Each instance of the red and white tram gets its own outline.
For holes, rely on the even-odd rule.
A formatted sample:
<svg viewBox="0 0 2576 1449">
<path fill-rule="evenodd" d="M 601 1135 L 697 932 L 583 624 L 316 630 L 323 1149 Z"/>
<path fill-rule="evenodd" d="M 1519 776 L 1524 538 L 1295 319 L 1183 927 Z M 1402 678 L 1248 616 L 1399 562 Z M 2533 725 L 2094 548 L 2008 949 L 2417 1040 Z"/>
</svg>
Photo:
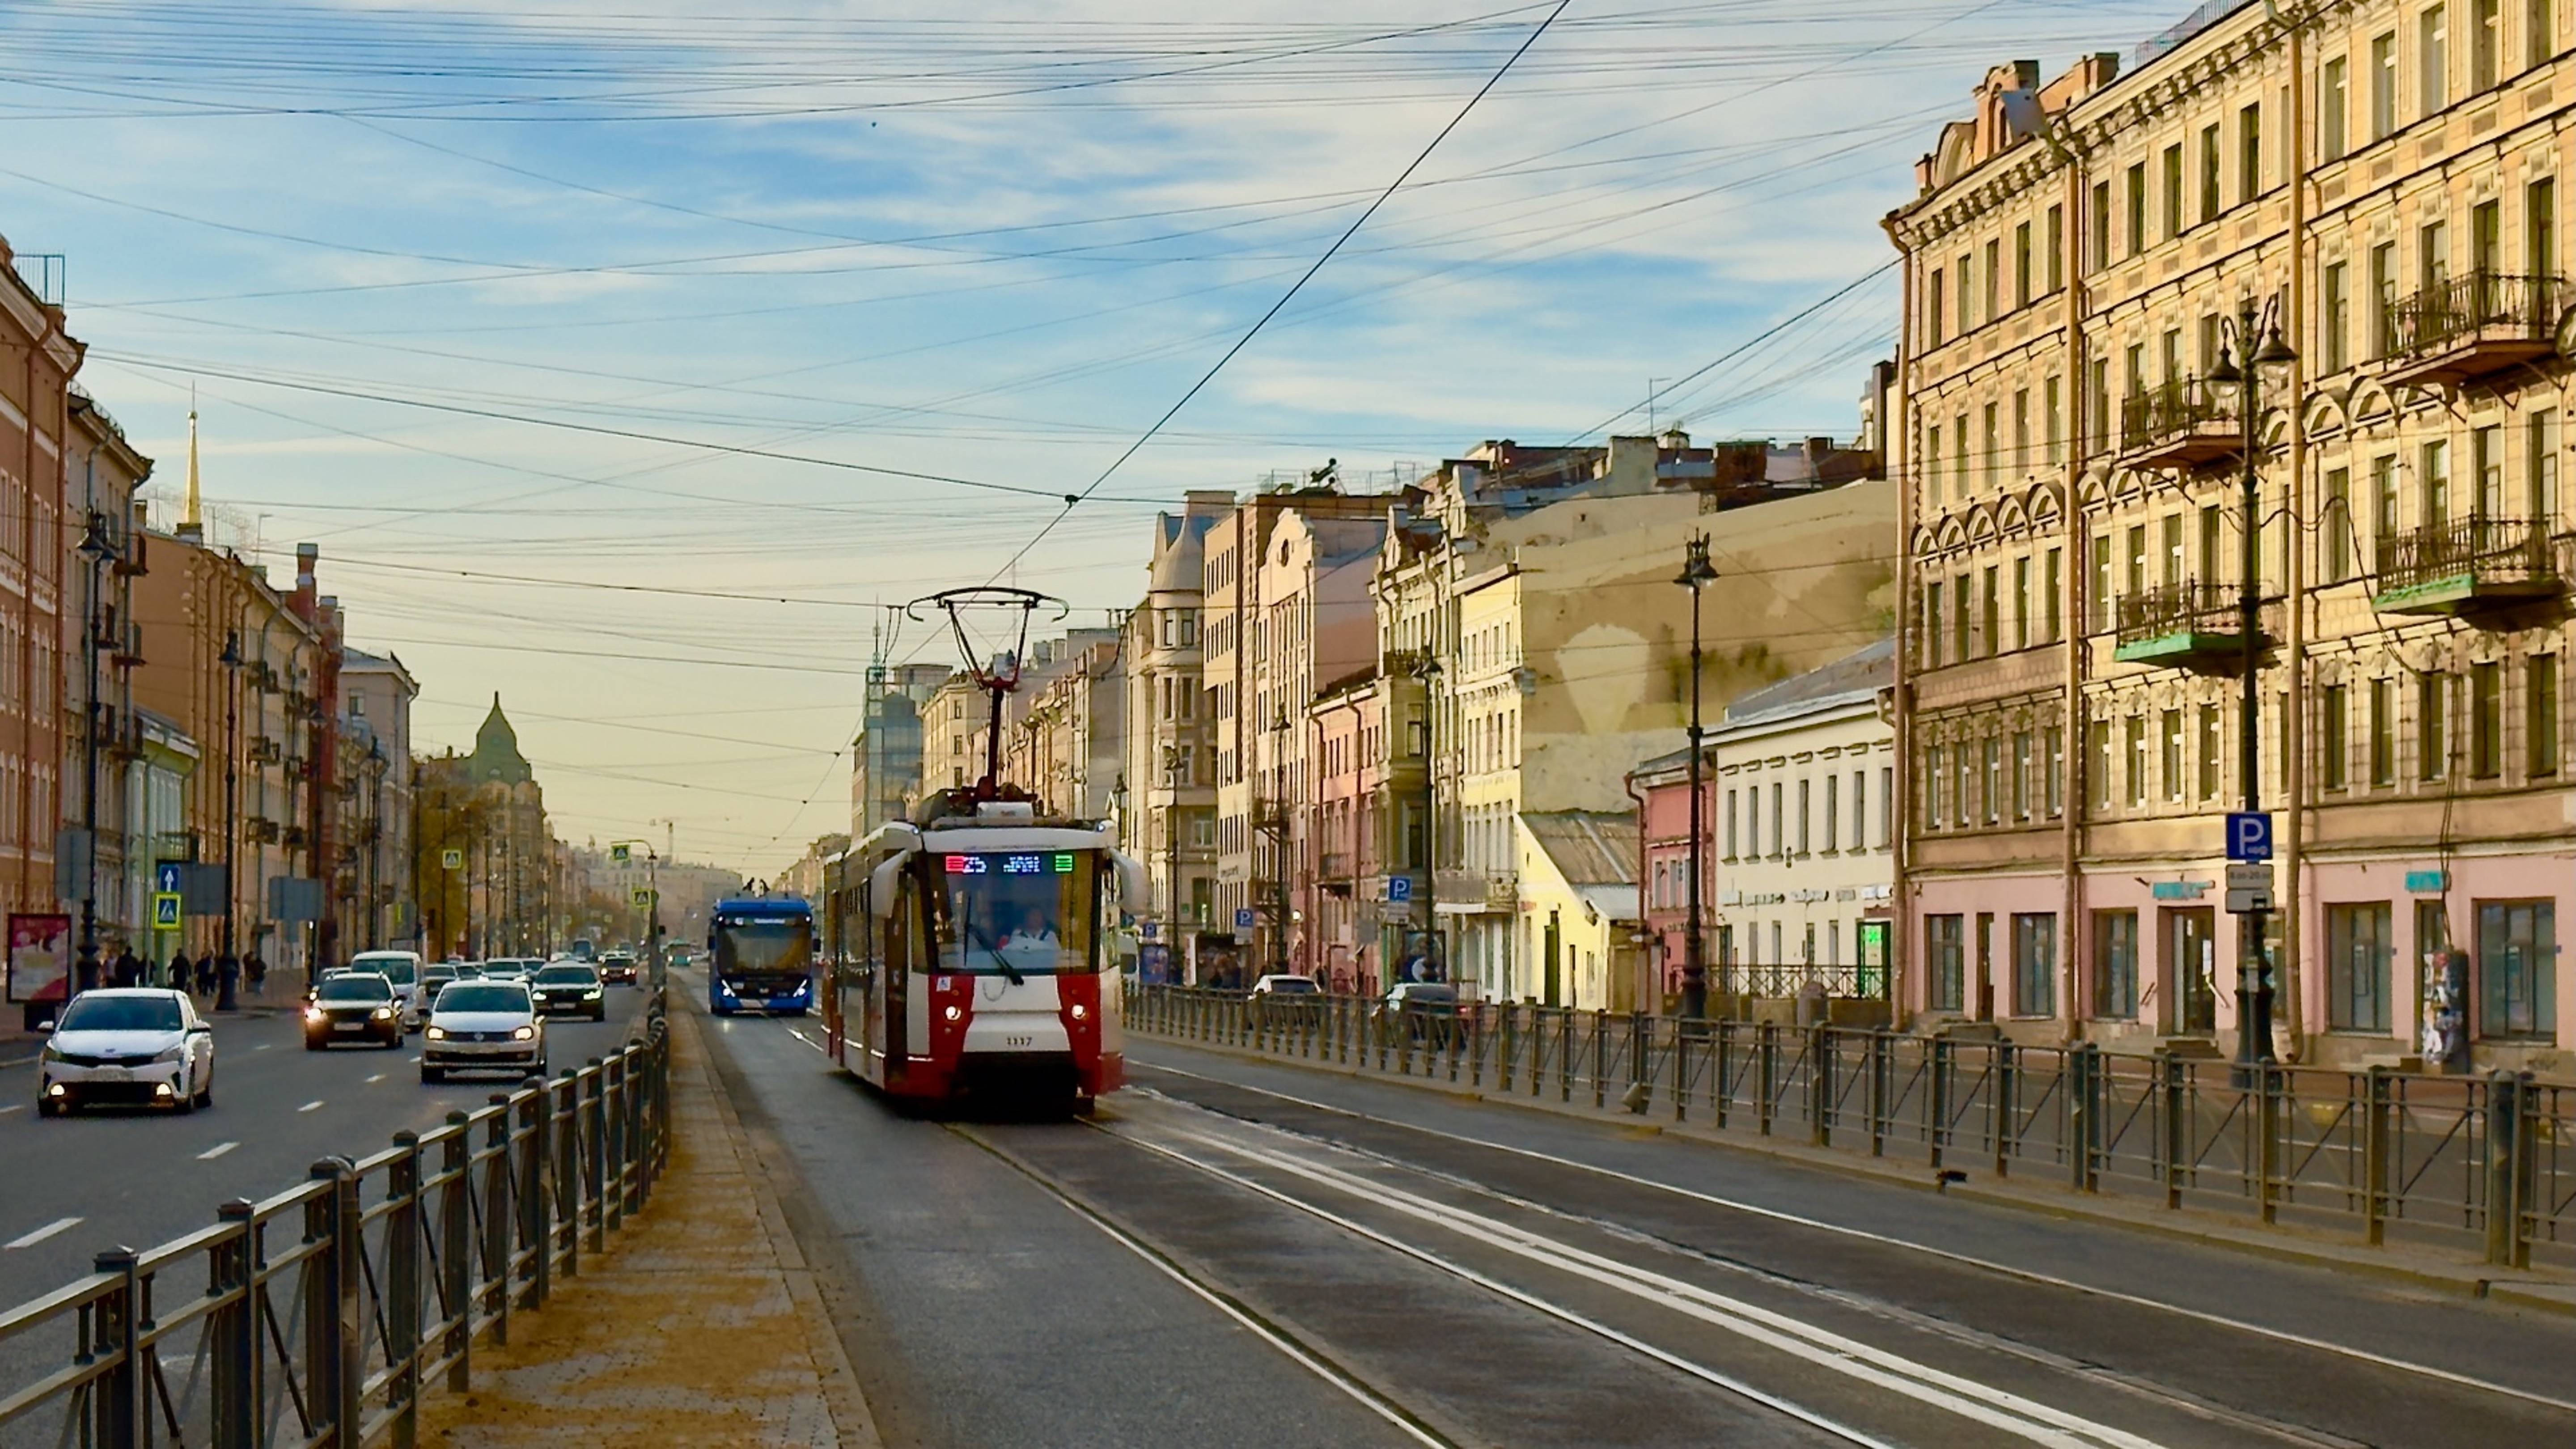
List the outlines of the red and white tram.
<svg viewBox="0 0 2576 1449">
<path fill-rule="evenodd" d="M 1025 795 L 987 783 L 925 800 L 915 822 L 886 824 L 834 860 L 824 929 L 831 968 L 824 1004 L 828 1050 L 835 1061 L 893 1097 L 927 1101 L 996 1096 L 1083 1108 L 1124 1081 L 1118 966 L 1110 946 L 1120 899 L 1143 900 L 1143 868 L 1115 848 L 1112 830 L 1098 824 L 1045 818 Z"/>
</svg>

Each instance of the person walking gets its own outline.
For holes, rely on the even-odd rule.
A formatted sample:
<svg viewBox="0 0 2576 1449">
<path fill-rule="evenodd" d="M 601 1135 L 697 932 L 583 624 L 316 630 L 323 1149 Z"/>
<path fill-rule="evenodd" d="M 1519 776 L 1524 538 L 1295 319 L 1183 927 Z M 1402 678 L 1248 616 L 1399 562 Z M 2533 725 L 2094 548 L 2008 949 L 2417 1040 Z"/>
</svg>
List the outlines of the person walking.
<svg viewBox="0 0 2576 1449">
<path fill-rule="evenodd" d="M 263 994 L 267 965 L 255 947 L 244 960 L 243 969 L 251 994 L 258 997 Z"/>
<path fill-rule="evenodd" d="M 116 975 L 120 986 L 139 987 L 146 983 L 146 965 L 128 945 L 122 948 L 117 958 Z"/>
<path fill-rule="evenodd" d="M 198 959 L 195 969 L 195 992 L 202 997 L 211 997 L 215 989 L 216 959 L 212 952 Z"/>
<path fill-rule="evenodd" d="M 193 988 L 193 966 L 182 948 L 176 951 L 168 964 L 166 984 L 175 989 L 185 992 Z"/>
</svg>

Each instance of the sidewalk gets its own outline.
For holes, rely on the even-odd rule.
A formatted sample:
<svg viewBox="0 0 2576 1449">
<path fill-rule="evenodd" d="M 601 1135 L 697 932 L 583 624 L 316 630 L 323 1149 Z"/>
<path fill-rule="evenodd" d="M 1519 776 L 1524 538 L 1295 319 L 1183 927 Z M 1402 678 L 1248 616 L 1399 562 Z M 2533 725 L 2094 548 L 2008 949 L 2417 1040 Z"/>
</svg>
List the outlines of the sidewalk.
<svg viewBox="0 0 2576 1449">
<path fill-rule="evenodd" d="M 428 1449 L 481 1449 L 485 1446 L 803 1446 L 807 1449 L 878 1449 L 880 1441 L 769 1184 L 713 1074 L 693 1015 L 672 1011 L 674 1148 L 672 1166 L 645 1212 L 616 1236 L 608 1256 L 584 1259 L 579 1278 L 559 1281 L 545 1310 L 514 1321 L 508 1347 L 475 1346 L 472 1392 L 425 1401 L 418 1443 Z"/>
</svg>

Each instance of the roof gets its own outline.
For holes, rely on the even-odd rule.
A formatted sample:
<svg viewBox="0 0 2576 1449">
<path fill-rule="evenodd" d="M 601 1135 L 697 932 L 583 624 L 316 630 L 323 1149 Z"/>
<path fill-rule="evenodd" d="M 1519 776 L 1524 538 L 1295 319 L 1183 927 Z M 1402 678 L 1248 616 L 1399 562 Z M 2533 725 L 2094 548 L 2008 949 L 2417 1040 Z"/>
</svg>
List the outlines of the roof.
<svg viewBox="0 0 2576 1449">
<path fill-rule="evenodd" d="M 1639 873 L 1637 818 L 1634 812 L 1523 811 L 1519 819 L 1562 876 L 1579 891 L 1588 886 L 1621 885 L 1634 887 Z"/>
<path fill-rule="evenodd" d="M 1882 639 L 1838 660 L 1740 697 L 1725 710 L 1720 728 L 1733 729 L 1810 715 L 1874 700 L 1879 690 L 1893 684 L 1893 637 Z"/>
<path fill-rule="evenodd" d="M 477 783 L 496 782 L 509 784 L 526 783 L 533 779 L 533 770 L 519 748 L 514 728 L 507 719 L 496 691 L 491 710 L 477 732 L 475 748 L 465 763 L 468 778 Z"/>
</svg>

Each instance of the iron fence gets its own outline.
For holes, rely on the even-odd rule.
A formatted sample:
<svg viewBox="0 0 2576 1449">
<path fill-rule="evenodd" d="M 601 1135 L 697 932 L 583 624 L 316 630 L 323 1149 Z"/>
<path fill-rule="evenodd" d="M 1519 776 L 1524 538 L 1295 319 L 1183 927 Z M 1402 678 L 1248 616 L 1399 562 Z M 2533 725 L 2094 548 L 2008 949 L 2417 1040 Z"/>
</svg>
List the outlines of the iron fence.
<svg viewBox="0 0 2576 1449">
<path fill-rule="evenodd" d="M 2568 296 L 2566 280 L 2553 275 L 2512 275 L 2480 269 L 2441 281 L 2393 304 L 2389 313 L 2391 352 L 2406 356 L 2420 356 L 2485 338 L 2543 341 L 2552 337 Z"/>
<path fill-rule="evenodd" d="M 1394 1012 L 1375 999 L 1340 994 L 1255 1004 L 1239 992 L 1147 985 L 1130 988 L 1125 1021 L 1136 1031 L 1381 1073 L 1797 1140 L 1821 1147 L 2062 1183 L 2073 1190 L 2351 1229 L 2374 1246 L 2394 1236 L 2475 1248 L 2497 1266 L 2576 1265 L 2576 1088 L 2505 1073 L 2466 1077 L 2276 1065 L 2249 1071 L 2228 1061 L 1845 1028 L 1627 1015 L 1509 1003 L 1440 1004 Z"/>
<path fill-rule="evenodd" d="M 549 1082 L 529 1082 L 426 1133 L 397 1132 L 390 1148 L 357 1161 L 331 1157 L 313 1164 L 307 1181 L 264 1200 L 224 1203 L 214 1225 L 150 1249 L 100 1252 L 91 1275 L 0 1314 L 0 1363 L 37 1365 L 24 1383 L 0 1378 L 0 1445 L 127 1449 L 207 1445 L 215 1449 L 340 1449 L 414 1442 L 422 1396 L 442 1383 L 449 1392 L 467 1391 L 476 1340 L 506 1344 L 513 1315 L 535 1309 L 646 1202 L 669 1161 L 669 1044 L 659 994 L 649 1002 L 641 1039 Z"/>
<path fill-rule="evenodd" d="M 2380 540 L 2376 560 L 2382 591 L 2417 588 L 2460 577 L 2482 584 L 2530 585 L 2551 582 L 2558 578 L 2557 557 L 2544 519 L 2474 515 L 2397 533 Z"/>
</svg>

